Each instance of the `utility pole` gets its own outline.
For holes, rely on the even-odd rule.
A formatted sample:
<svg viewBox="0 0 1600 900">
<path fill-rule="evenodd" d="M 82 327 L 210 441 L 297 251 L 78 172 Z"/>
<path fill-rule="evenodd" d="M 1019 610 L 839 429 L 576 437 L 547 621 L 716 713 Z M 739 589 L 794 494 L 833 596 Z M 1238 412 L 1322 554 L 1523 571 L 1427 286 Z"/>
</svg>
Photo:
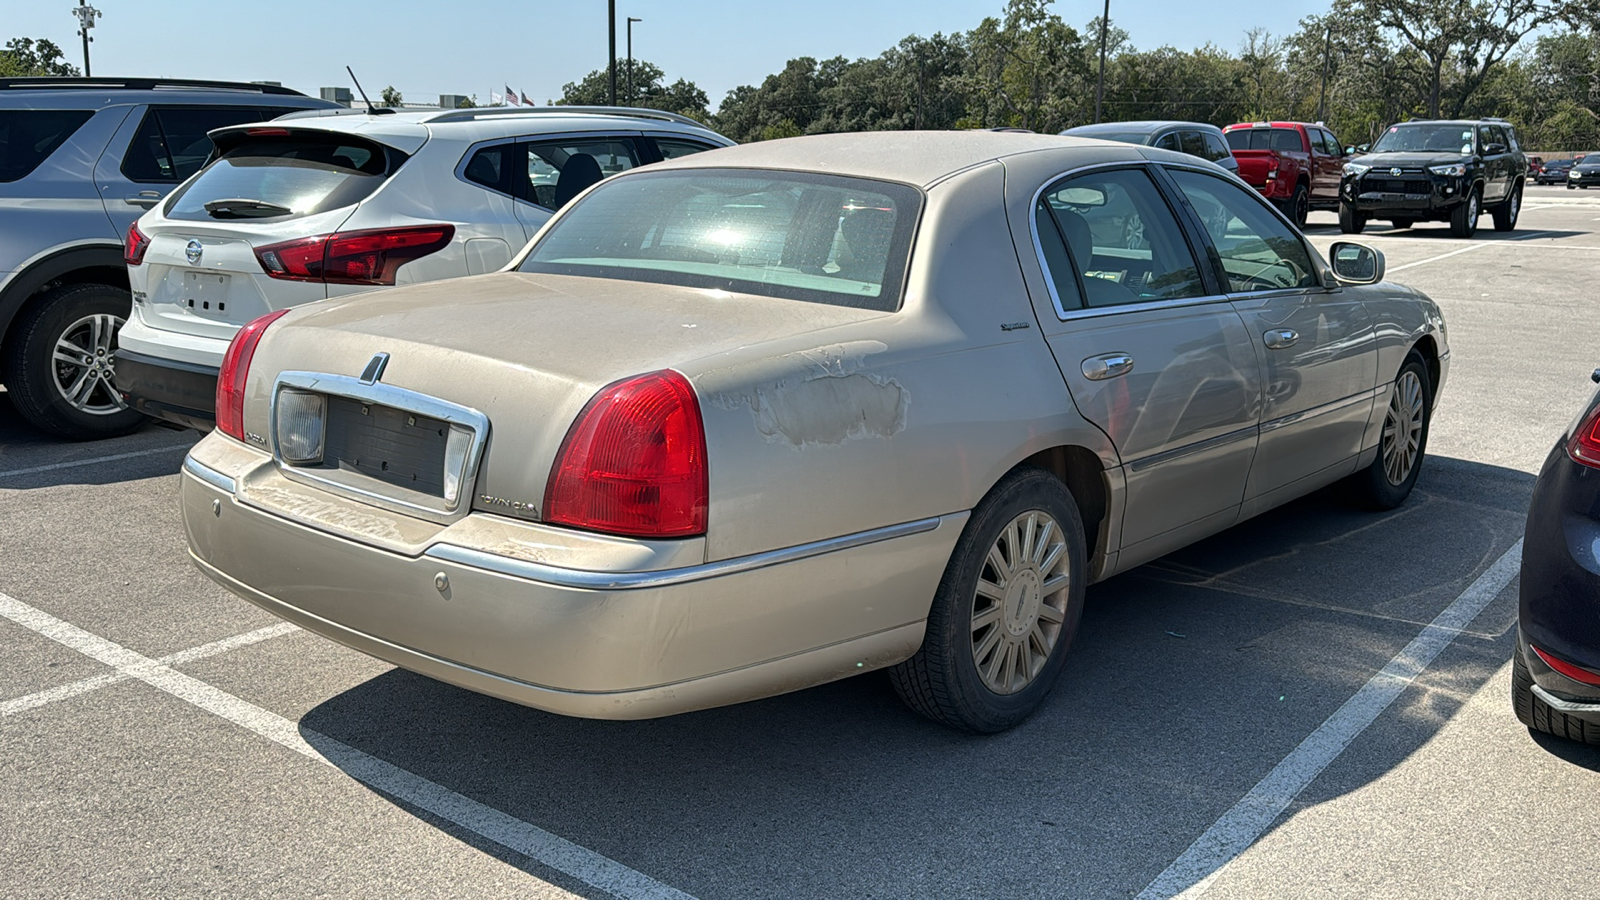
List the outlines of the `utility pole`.
<svg viewBox="0 0 1600 900">
<path fill-rule="evenodd" d="M 1097 75 L 1094 122 L 1099 123 L 1102 118 L 1102 103 L 1109 17 L 1109 6 L 1110 0 L 1105 0 L 1104 9 L 1101 23 L 1099 49 L 1099 65 Z"/>
<path fill-rule="evenodd" d="M 633 24 L 637 22 L 643 22 L 641 18 L 628 17 L 626 21 L 627 25 L 627 97 L 629 105 L 637 103 L 634 91 L 634 70 L 631 33 Z"/>
<path fill-rule="evenodd" d="M 609 14 L 609 105 L 615 107 L 617 103 L 616 41 L 615 14 L 615 0 L 608 0 Z"/>
<path fill-rule="evenodd" d="M 1325 52 L 1317 112 L 1317 122 L 1325 122 L 1325 103 L 1329 66 L 1331 55 L 1331 25 L 1328 25 L 1325 34 Z"/>
<path fill-rule="evenodd" d="M 92 6 L 87 5 L 86 0 L 79 0 L 79 6 L 71 10 L 80 22 L 80 30 L 78 34 L 83 38 L 84 72 L 85 77 L 91 76 L 89 44 L 94 40 L 89 33 L 94 26 L 94 20 L 102 14 Z"/>
</svg>

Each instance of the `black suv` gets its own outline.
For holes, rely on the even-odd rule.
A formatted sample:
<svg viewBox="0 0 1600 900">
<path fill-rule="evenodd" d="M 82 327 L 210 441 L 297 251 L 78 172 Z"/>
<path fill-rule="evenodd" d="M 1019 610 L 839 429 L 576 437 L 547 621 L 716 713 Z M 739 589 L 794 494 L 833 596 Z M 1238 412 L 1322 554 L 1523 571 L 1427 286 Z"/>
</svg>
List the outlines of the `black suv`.
<svg viewBox="0 0 1600 900">
<path fill-rule="evenodd" d="M 1496 231 L 1512 231 L 1518 219 L 1528 164 L 1511 124 L 1501 119 L 1414 121 L 1393 125 L 1365 153 L 1346 162 L 1341 183 L 1339 218 L 1342 233 L 1360 233 L 1369 219 L 1388 219 L 1396 228 L 1405 228 L 1418 221 L 1449 221 L 1454 237 L 1469 237 L 1476 231 L 1478 218 L 1485 210 L 1492 215 Z"/>
<path fill-rule="evenodd" d="M 148 419 L 130 408 L 113 385 L 117 332 L 132 307 L 122 239 L 133 222 L 181 182 L 199 170 L 213 149 L 206 132 L 215 128 L 270 119 L 292 111 L 337 106 L 275 85 L 141 78 L 0 78 L 0 385 L 22 416 L 45 431 L 80 440 L 129 432 Z"/>
</svg>

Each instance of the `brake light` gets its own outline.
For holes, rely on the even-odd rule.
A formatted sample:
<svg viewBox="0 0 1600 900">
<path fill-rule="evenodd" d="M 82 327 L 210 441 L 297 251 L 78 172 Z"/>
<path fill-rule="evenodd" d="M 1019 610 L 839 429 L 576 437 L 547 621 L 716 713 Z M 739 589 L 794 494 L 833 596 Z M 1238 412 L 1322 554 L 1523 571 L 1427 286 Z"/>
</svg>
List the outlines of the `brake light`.
<svg viewBox="0 0 1600 900">
<path fill-rule="evenodd" d="M 634 377 L 607 386 L 586 404 L 560 446 L 544 499 L 544 522 L 619 535 L 647 538 L 689 537 L 706 533 L 708 502 L 707 454 L 702 416 L 694 390 L 682 374 L 667 369 Z"/>
<path fill-rule="evenodd" d="M 277 279 L 349 284 L 394 285 L 399 266 L 444 248 L 452 241 L 455 229 L 450 223 L 385 229 L 375 229 L 329 234 L 277 243 L 257 248 L 255 253 L 266 274 Z"/>
<path fill-rule="evenodd" d="M 124 260 L 130 266 L 140 266 L 150 243 L 150 238 L 141 231 L 136 221 L 130 225 L 125 237 Z"/>
<path fill-rule="evenodd" d="M 249 128 L 244 132 L 248 136 L 261 136 L 286 137 L 290 134 L 289 130 L 285 128 L 269 127 L 260 127 L 256 128 Z"/>
<path fill-rule="evenodd" d="M 244 442 L 242 409 L 246 382 L 253 355 L 262 336 L 270 325 L 290 310 L 284 309 L 269 313 L 253 320 L 240 329 L 229 344 L 219 371 L 215 402 L 217 428 L 223 433 Z"/>
<path fill-rule="evenodd" d="M 1600 686 L 1600 674 L 1564 661 L 1530 644 L 1530 647 L 1538 657 L 1559 674 L 1572 680 L 1591 685 Z"/>
<path fill-rule="evenodd" d="M 1600 404 L 1596 406 L 1574 432 L 1567 446 L 1567 452 L 1574 461 L 1591 467 L 1600 468 Z"/>
</svg>

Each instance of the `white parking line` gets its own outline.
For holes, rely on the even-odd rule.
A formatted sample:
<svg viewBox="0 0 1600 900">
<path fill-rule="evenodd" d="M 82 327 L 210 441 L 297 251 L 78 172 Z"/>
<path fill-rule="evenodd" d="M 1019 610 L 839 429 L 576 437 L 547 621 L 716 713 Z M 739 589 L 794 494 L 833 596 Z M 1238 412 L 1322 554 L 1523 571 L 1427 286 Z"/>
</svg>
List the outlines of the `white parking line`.
<svg viewBox="0 0 1600 900">
<path fill-rule="evenodd" d="M 1297 796 L 1397 699 L 1434 658 L 1460 634 L 1518 573 L 1523 541 L 1519 539 L 1356 693 L 1318 727 L 1138 895 L 1138 900 L 1179 897 L 1188 900 L 1202 896 L 1224 869 L 1270 827 Z"/>
<path fill-rule="evenodd" d="M 625 900 L 694 900 L 689 895 L 615 861 L 329 737 L 316 732 L 137 653 L 0 593 L 0 615 L 186 702 L 229 721 L 308 758 L 330 766 L 371 787 L 460 826 L 513 851 Z"/>
<path fill-rule="evenodd" d="M 132 678 L 132 674 L 120 670 L 84 678 L 75 682 L 48 689 L 0 703 L 0 719 L 93 691 Z M 164 665 L 180 665 L 221 654 L 296 631 L 298 626 L 283 622 L 172 654 L 155 661 Z"/>
<path fill-rule="evenodd" d="M 177 450 L 187 450 L 192 444 L 177 444 L 167 446 L 85 459 L 69 461 L 7 471 L 0 471 L 0 479 L 40 473 L 44 472 L 152 455 Z"/>
<path fill-rule="evenodd" d="M 1472 251 L 1490 245 L 1483 243 L 1478 243 L 1442 254 L 1388 269 L 1387 272 L 1396 272 Z"/>
</svg>

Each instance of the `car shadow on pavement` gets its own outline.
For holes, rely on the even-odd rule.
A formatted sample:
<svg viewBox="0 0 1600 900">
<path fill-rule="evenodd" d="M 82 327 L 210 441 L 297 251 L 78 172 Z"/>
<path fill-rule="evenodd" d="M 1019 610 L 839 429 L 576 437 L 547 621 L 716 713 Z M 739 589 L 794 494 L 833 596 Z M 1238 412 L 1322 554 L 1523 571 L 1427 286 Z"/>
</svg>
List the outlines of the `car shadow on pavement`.
<svg viewBox="0 0 1600 900">
<path fill-rule="evenodd" d="M 325 700 L 302 718 L 302 731 L 313 744 L 330 737 L 703 898 L 1128 896 L 1139 891 L 1384 665 L 1518 539 L 1533 477 L 1519 471 L 1431 456 L 1412 500 L 1389 514 L 1356 509 L 1335 489 L 1325 490 L 1090 589 L 1082 626 L 1060 683 L 1038 714 L 1010 733 L 976 738 L 940 728 L 903 708 L 880 673 L 770 699 L 653 721 L 623 722 L 567 719 L 468 692 L 398 669 Z M 1388 713 L 1376 752 L 1357 740 L 1333 770 L 1341 794 L 1372 782 L 1424 745 L 1509 658 L 1516 611 L 1514 586 L 1489 606 Z M 412 809 L 437 826 L 542 878 L 543 866 Z M 1504 727 L 1521 730 L 1506 703 Z"/>
<path fill-rule="evenodd" d="M 175 473 L 182 461 L 184 451 L 201 437 L 197 432 L 165 425 L 153 419 L 130 435 L 93 441 L 72 441 L 58 438 L 36 429 L 22 418 L 5 390 L 0 387 L 0 490 L 58 486 L 66 484 L 111 484 Z"/>
<path fill-rule="evenodd" d="M 1339 237 L 1355 241 L 1370 237 L 1406 237 L 1424 239 L 1481 241 L 1486 242 L 1515 242 L 1537 236 L 1541 239 L 1556 239 L 1585 236 L 1592 232 L 1552 229 L 1520 228 L 1510 232 L 1497 232 L 1483 225 L 1470 238 L 1457 238 L 1451 233 L 1449 224 L 1441 222 L 1420 223 L 1404 229 L 1394 227 L 1383 221 L 1373 221 L 1359 234 L 1343 234 L 1337 225 L 1313 224 L 1306 226 L 1303 231 L 1306 235 L 1314 237 Z"/>
</svg>

